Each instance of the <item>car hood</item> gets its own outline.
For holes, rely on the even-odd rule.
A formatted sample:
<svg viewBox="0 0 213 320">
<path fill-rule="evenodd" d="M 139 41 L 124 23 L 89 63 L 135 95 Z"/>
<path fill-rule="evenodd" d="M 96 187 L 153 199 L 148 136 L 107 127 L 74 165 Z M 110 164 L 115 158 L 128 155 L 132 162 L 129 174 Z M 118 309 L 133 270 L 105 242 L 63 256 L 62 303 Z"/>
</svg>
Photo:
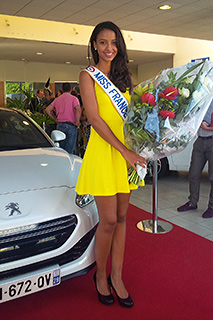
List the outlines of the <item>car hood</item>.
<svg viewBox="0 0 213 320">
<path fill-rule="evenodd" d="M 75 156 L 70 156 L 68 153 L 61 149 L 52 147 L 53 148 L 44 148 L 9 151 L 4 151 L 0 153 L 0 175 L 1 179 L 0 188 L 0 195 L 4 195 L 13 193 L 39 190 L 44 189 L 63 187 L 75 187 L 77 177 L 81 162 L 81 159 Z"/>
</svg>

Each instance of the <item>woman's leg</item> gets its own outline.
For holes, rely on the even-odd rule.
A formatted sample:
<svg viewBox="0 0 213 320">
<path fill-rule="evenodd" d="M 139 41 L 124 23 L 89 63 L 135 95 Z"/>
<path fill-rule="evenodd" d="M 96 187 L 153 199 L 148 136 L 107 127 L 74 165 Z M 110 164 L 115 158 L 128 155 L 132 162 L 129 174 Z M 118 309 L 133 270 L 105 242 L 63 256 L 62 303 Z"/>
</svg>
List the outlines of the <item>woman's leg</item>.
<svg viewBox="0 0 213 320">
<path fill-rule="evenodd" d="M 110 291 L 107 283 L 106 266 L 109 254 L 111 249 L 113 234 L 116 226 L 117 220 L 117 196 L 96 196 L 95 199 L 98 211 L 99 217 L 99 223 L 96 231 L 95 240 L 95 249 L 97 269 L 96 280 L 97 278 L 97 288 L 99 292 L 103 295 L 109 295 Z"/>
<path fill-rule="evenodd" d="M 111 253 L 112 266 L 111 275 L 111 280 L 114 287 L 119 297 L 123 299 L 127 298 L 128 294 L 123 283 L 122 278 L 122 273 L 124 254 L 126 234 L 126 215 L 129 203 L 130 193 L 126 194 L 117 194 L 117 223 L 113 235 Z"/>
</svg>

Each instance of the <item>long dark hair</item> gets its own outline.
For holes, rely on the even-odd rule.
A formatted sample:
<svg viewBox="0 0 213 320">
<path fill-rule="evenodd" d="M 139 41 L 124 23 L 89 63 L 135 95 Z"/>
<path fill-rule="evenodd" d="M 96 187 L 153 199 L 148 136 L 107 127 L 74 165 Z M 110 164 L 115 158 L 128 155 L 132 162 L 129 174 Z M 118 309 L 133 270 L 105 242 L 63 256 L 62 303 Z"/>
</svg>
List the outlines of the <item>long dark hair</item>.
<svg viewBox="0 0 213 320">
<path fill-rule="evenodd" d="M 119 28 L 113 22 L 107 21 L 98 24 L 94 29 L 90 38 L 90 46 L 93 59 L 96 65 L 99 61 L 99 56 L 97 52 L 94 47 L 94 41 L 96 42 L 98 34 L 105 29 L 111 30 L 115 33 L 118 52 L 116 56 L 111 63 L 111 67 L 109 76 L 110 80 L 114 83 L 115 86 L 119 88 L 121 92 L 125 92 L 128 88 L 130 92 L 132 89 L 132 82 L 130 73 L 128 67 L 128 58 L 127 54 L 126 45 L 122 34 Z M 90 56 L 90 51 L 88 46 L 88 56 Z"/>
</svg>

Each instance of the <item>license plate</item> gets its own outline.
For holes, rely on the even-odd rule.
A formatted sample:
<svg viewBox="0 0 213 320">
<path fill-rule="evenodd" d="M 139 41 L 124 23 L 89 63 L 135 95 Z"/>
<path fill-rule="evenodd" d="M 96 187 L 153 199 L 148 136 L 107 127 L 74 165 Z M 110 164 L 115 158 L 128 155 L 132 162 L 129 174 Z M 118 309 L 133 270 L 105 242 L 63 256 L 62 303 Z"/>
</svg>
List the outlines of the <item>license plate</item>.
<svg viewBox="0 0 213 320">
<path fill-rule="evenodd" d="M 14 299 L 36 292 L 52 287 L 56 285 L 60 284 L 60 267 L 57 265 L 51 267 L 39 270 L 35 272 L 26 274 L 22 276 L 7 279 L 0 282 L 0 303 Z"/>
</svg>

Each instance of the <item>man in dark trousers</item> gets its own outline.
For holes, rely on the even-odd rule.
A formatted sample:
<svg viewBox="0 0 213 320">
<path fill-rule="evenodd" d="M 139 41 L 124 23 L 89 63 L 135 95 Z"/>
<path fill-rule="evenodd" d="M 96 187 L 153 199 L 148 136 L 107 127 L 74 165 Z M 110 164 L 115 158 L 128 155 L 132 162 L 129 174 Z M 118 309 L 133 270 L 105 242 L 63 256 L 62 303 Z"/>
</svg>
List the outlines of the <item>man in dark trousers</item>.
<svg viewBox="0 0 213 320">
<path fill-rule="evenodd" d="M 62 88 L 63 94 L 55 99 L 45 110 L 49 116 L 57 122 L 57 129 L 65 133 L 66 135 L 66 139 L 60 143 L 60 147 L 64 149 L 69 153 L 72 154 L 75 148 L 76 143 L 77 139 L 77 134 L 80 123 L 81 110 L 80 103 L 78 98 L 70 94 L 71 90 L 71 87 L 69 83 L 63 83 Z M 56 116 L 55 116 L 54 112 L 55 110 Z"/>
<path fill-rule="evenodd" d="M 211 185 L 211 190 L 210 190 L 208 206 L 207 210 L 203 213 L 202 218 L 209 218 L 213 217 L 213 99 L 212 101 L 198 131 L 198 137 L 194 143 L 193 148 L 190 167 L 189 174 L 189 189 L 190 193 L 189 198 L 188 196 L 189 201 L 176 209 L 180 212 L 183 212 L 197 209 L 197 204 L 199 200 L 200 184 L 200 177 L 204 167 L 208 160 L 208 167 L 209 177 Z"/>
</svg>

